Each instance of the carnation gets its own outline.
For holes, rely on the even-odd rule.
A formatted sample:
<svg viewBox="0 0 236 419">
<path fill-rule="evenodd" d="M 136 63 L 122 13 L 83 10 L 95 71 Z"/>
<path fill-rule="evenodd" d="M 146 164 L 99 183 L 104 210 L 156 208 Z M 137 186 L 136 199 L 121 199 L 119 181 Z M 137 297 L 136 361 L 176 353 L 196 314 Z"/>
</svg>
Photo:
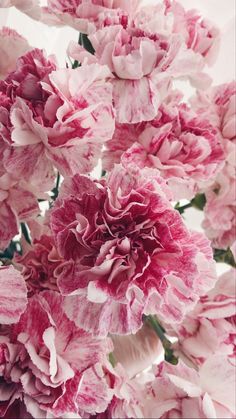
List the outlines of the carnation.
<svg viewBox="0 0 236 419">
<path fill-rule="evenodd" d="M 84 328 L 100 335 L 105 335 L 109 332 L 121 334 L 134 333 L 141 327 L 143 314 L 155 313 L 170 320 L 179 322 L 185 314 L 196 302 L 201 294 L 214 284 L 214 266 L 211 249 L 208 242 L 200 233 L 188 232 L 178 212 L 174 210 L 167 198 L 169 190 L 157 171 L 149 169 L 138 170 L 117 165 L 110 174 L 106 181 L 94 182 L 88 178 L 78 175 L 65 181 L 58 199 L 51 213 L 51 226 L 59 253 L 69 262 L 73 260 L 75 264 L 61 272 L 58 278 L 58 286 L 62 294 L 69 296 L 65 301 L 65 309 L 68 316 Z"/>
<path fill-rule="evenodd" d="M 92 33 L 103 27 L 110 26 L 117 24 L 121 24 L 122 26 L 126 27 L 130 18 L 140 3 L 140 0 L 88 0 L 90 1 L 82 0 L 74 0 L 68 3 L 66 0 L 49 0 L 45 11 L 50 15 L 54 15 L 58 20 L 57 25 L 59 23 L 71 26 L 83 33 Z"/>
<path fill-rule="evenodd" d="M 160 30 L 154 27 L 153 23 L 147 24 L 153 15 L 152 9 L 144 19 L 141 11 L 127 27 L 116 25 L 105 27 L 90 35 L 89 39 L 95 52 L 95 56 L 85 52 L 82 47 L 71 44 L 69 50 L 71 56 L 81 62 L 85 60 L 92 62 L 96 61 L 103 65 L 107 65 L 114 76 L 111 80 L 113 87 L 113 97 L 117 122 L 122 123 L 135 123 L 152 120 L 156 115 L 161 102 L 166 95 L 173 79 L 181 77 L 189 78 L 192 82 L 206 88 L 210 79 L 202 73 L 204 62 L 201 55 L 188 48 L 181 36 L 171 30 L 163 30 L 162 26 L 169 28 L 168 23 L 169 18 L 165 14 L 163 8 L 157 8 L 162 15 Z"/>
<path fill-rule="evenodd" d="M 167 180 L 169 185 L 173 191 L 175 199 L 191 198 L 198 192 L 219 172 L 223 165 L 224 157 L 224 153 L 216 129 L 205 119 L 200 115 L 196 114 L 184 103 L 179 103 L 178 97 L 173 93 L 167 103 L 161 106 L 156 117 L 150 122 L 138 124 L 117 124 L 113 138 L 106 143 L 106 149 L 103 155 L 103 164 L 105 170 L 111 170 L 113 164 L 119 162 L 120 158 L 124 161 L 131 161 L 141 167 L 150 167 L 159 169 L 162 176 Z"/>
<path fill-rule="evenodd" d="M 220 32 L 218 28 L 209 20 L 202 17 L 197 10 L 185 10 L 181 4 L 176 1 L 169 0 L 165 0 L 166 9 L 166 13 L 173 15 L 173 31 L 182 34 L 188 47 L 195 51 L 197 53 L 202 55 L 207 63 L 207 64 L 211 65 L 215 62 L 219 48 L 220 38 Z"/>
<path fill-rule="evenodd" d="M 0 85 L 0 90 L 3 96 L 3 107 L 6 114 L 3 121 L 3 140 L 11 142 L 4 152 L 4 164 L 7 171 L 11 173 L 15 173 L 40 190 L 46 191 L 51 188 L 56 166 L 63 175 L 71 175 L 79 171 L 83 173 L 92 170 L 98 160 L 103 143 L 112 136 L 114 125 L 114 119 L 111 100 L 111 86 L 103 84 L 109 70 L 97 64 L 82 67 L 75 70 L 57 70 L 53 61 L 46 58 L 41 50 L 34 50 L 19 59 L 16 71 L 10 74 Z M 4 104 L 6 95 L 11 95 L 11 103 Z"/>
<path fill-rule="evenodd" d="M 49 412 L 55 417 L 67 414 L 78 414 L 84 411 L 90 414 L 104 410 L 112 397 L 112 393 L 107 384 L 103 370 L 103 363 L 105 367 L 107 353 L 113 349 L 109 340 L 100 340 L 92 337 L 87 333 L 75 326 L 64 314 L 62 308 L 63 299 L 56 291 L 46 291 L 29 299 L 27 309 L 16 324 L 5 332 L 5 336 L 1 336 L 0 346 L 2 355 L 1 364 L 1 384 L 2 390 L 1 401 L 3 402 L 2 411 L 3 416 L 12 404 L 17 406 L 19 402 L 25 406 L 28 413 L 34 417 L 46 418 Z"/>
<path fill-rule="evenodd" d="M 196 96 L 192 98 L 192 103 L 195 109 L 209 119 L 212 123 L 219 131 L 222 137 L 222 143 L 226 146 L 228 140 L 233 141 L 236 137 L 235 117 L 236 91 L 236 82 L 232 80 L 232 82 L 212 87 L 204 92 L 198 91 Z"/>
<path fill-rule="evenodd" d="M 27 52 L 30 48 L 29 44 L 28 44 L 27 40 L 14 30 L 7 27 L 3 27 L 0 31 L 0 79 L 5 78 L 7 75 L 9 73 L 15 69 L 16 63 L 17 58 Z"/>
<path fill-rule="evenodd" d="M 34 217 L 39 213 L 39 209 L 37 200 L 31 190 L 28 190 L 27 185 L 7 174 L 0 164 L 0 218 L 1 216 L 0 225 L 0 250 L 4 250 L 9 244 L 12 238 L 18 233 L 20 221 L 26 221 Z"/>
<path fill-rule="evenodd" d="M 152 418 L 169 419 L 175 417 L 183 419 L 188 418 L 234 418 L 235 412 L 234 393 L 227 390 L 234 385 L 235 366 L 223 355 L 214 355 L 205 362 L 198 371 L 188 367 L 181 362 L 176 366 L 165 363 L 160 364 L 155 371 L 156 378 L 151 382 L 147 384 L 146 408 L 144 411 L 144 417 Z"/>
<path fill-rule="evenodd" d="M 236 347 L 235 312 L 235 269 L 232 269 L 221 275 L 213 289 L 200 299 L 193 311 L 189 313 L 181 324 L 169 328 L 167 332 L 178 338 L 176 345 L 176 350 L 183 359 L 191 362 L 195 365 L 200 365 L 215 354 L 220 354 L 228 357 L 232 362 L 235 355 Z"/>
<path fill-rule="evenodd" d="M 236 218 L 236 203 L 235 188 L 236 184 L 235 169 L 235 161 L 232 166 L 230 161 L 225 163 L 225 165 L 221 172 L 217 176 L 212 186 L 205 190 L 206 202 L 204 209 L 204 213 L 205 217 L 202 225 L 207 235 L 212 242 L 215 248 L 226 249 L 232 245 L 235 240 Z M 234 150 L 235 146 L 233 146 Z"/>
</svg>

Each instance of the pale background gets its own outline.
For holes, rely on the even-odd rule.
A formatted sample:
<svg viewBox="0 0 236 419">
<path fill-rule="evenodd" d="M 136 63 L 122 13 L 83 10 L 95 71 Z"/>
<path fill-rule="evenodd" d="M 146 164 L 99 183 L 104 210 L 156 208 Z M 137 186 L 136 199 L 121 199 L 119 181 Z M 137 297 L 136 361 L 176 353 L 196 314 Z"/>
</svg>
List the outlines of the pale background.
<svg viewBox="0 0 236 419">
<path fill-rule="evenodd" d="M 235 0 L 179 0 L 187 9 L 196 8 L 207 18 L 215 22 L 221 30 L 222 37 L 219 54 L 217 61 L 208 71 L 214 81 L 214 85 L 230 81 L 235 78 L 235 40 L 236 36 L 235 29 Z M 44 48 L 48 54 L 55 54 L 60 65 L 64 66 L 66 62 L 66 50 L 70 40 L 78 41 L 78 32 L 71 28 L 67 27 L 58 28 L 52 27 L 48 27 L 42 23 L 36 22 L 14 8 L 8 9 L 0 9 L 0 27 L 4 26 L 8 26 L 16 30 L 27 39 L 31 46 Z M 194 209 L 188 209 L 185 213 L 185 219 L 188 226 L 192 229 L 202 231 L 201 227 L 202 213 Z M 219 273 L 223 272 L 228 269 L 224 264 L 217 264 Z M 158 0 L 143 0 L 144 4 L 159 2 Z M 45 5 L 47 1 L 41 0 L 41 4 Z M 99 168 L 99 172 L 95 170 L 95 174 L 101 172 Z M 181 84 L 182 89 L 184 84 Z"/>
</svg>

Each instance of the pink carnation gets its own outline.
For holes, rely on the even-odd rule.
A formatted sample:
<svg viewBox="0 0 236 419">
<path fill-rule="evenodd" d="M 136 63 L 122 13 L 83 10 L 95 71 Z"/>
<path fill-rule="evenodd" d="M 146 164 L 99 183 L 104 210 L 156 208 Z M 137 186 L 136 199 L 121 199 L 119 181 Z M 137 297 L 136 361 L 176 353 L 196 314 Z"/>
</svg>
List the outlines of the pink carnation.
<svg viewBox="0 0 236 419">
<path fill-rule="evenodd" d="M 209 187 L 204 190 L 207 202 L 204 209 L 205 219 L 203 223 L 204 228 L 208 237 L 212 240 L 214 247 L 219 248 L 226 248 L 231 246 L 235 240 L 236 218 L 236 197 L 235 193 L 236 185 L 236 178 L 235 174 L 236 162 L 236 126 L 235 122 L 236 112 L 236 82 L 229 83 L 214 87 L 205 93 L 199 92 L 197 96 L 192 99 L 192 103 L 198 114 L 208 119 L 214 126 L 217 130 L 226 156 L 224 165 L 221 171 L 217 176 L 212 178 Z"/>
<path fill-rule="evenodd" d="M 3 27 L 0 31 L 0 79 L 5 78 L 7 74 L 14 70 L 16 66 L 16 62 L 17 58 L 26 53 L 30 48 L 29 44 L 28 44 L 27 40 L 14 30 L 7 27 Z"/>
<path fill-rule="evenodd" d="M 212 186 L 205 191 L 206 200 L 206 204 L 204 208 L 204 212 L 205 218 L 202 225 L 208 237 L 212 242 L 215 248 L 226 249 L 232 245 L 235 241 L 236 221 L 236 196 L 235 192 L 236 188 L 235 165 L 231 166 L 230 162 L 227 161 L 221 173 L 219 173 Z"/>
<path fill-rule="evenodd" d="M 176 347 L 181 356 L 185 359 L 192 360 L 193 363 L 201 365 L 205 360 L 218 353 L 233 358 L 236 353 L 235 306 L 236 302 L 235 289 L 235 270 L 232 269 L 221 276 L 212 290 L 198 302 L 194 310 L 188 314 L 181 325 L 174 325 L 172 331 L 168 329 L 168 333 L 173 333 L 179 339 Z"/>
<path fill-rule="evenodd" d="M 173 31 L 177 33 L 181 33 L 188 47 L 197 53 L 201 54 L 205 60 L 209 64 L 214 64 L 219 48 L 220 36 L 220 32 L 218 28 L 210 21 L 206 19 L 202 18 L 198 11 L 194 10 L 187 10 L 186 12 L 182 5 L 176 1 L 169 0 L 165 0 L 166 10 L 167 15 L 173 16 Z"/>
<path fill-rule="evenodd" d="M 75 0 L 71 1 L 65 0 L 48 0 L 47 12 L 51 15 L 55 15 L 59 22 L 60 22 L 73 27 L 83 33 L 91 33 L 103 27 L 117 24 L 121 24 L 126 28 L 128 21 L 139 4 L 141 0 Z"/>
<path fill-rule="evenodd" d="M 236 126 L 235 122 L 236 114 L 236 81 L 231 81 L 233 82 L 223 84 L 221 85 L 215 86 L 204 92 L 199 91 L 196 97 L 192 98 L 192 103 L 195 109 L 200 113 L 210 120 L 213 125 L 218 129 L 221 135 L 223 145 L 227 148 L 227 140 L 234 141 L 236 140 Z"/>
<path fill-rule="evenodd" d="M 123 161 L 132 161 L 140 167 L 153 167 L 159 169 L 162 176 L 167 180 L 169 185 L 173 190 L 175 199 L 187 198 L 191 199 L 203 186 L 207 182 L 220 170 L 223 164 L 224 154 L 217 135 L 217 131 L 207 121 L 191 111 L 187 105 L 173 102 L 167 105 L 163 104 L 160 108 L 156 118 L 150 122 L 146 123 L 132 125 L 128 124 L 118 124 L 111 140 L 107 142 L 103 160 L 105 170 L 110 170 L 115 162 L 119 162 L 122 152 L 126 151 L 122 157 Z"/>
<path fill-rule="evenodd" d="M 25 221 L 37 215 L 39 211 L 38 203 L 37 200 L 32 192 L 28 190 L 25 184 L 16 180 L 11 176 L 4 172 L 4 168 L 2 168 L 0 162 L 0 249 L 3 250 L 7 247 L 12 238 L 18 233 L 20 221 Z"/>
<path fill-rule="evenodd" d="M 142 17 L 137 16 L 135 20 L 125 28 L 119 25 L 104 27 L 88 37 L 95 51 L 95 57 L 85 51 L 79 46 L 71 45 L 69 51 L 73 50 L 73 57 L 82 62 L 85 58 L 91 61 L 97 60 L 102 65 L 107 64 L 114 76 L 111 80 L 113 87 L 113 95 L 116 112 L 117 121 L 121 123 L 134 123 L 152 120 L 156 115 L 162 99 L 166 96 L 171 80 L 180 77 L 188 77 L 193 81 L 208 85 L 209 79 L 202 74 L 204 62 L 201 56 L 188 48 L 179 34 L 168 31 L 163 31 L 162 26 L 159 30 L 152 23 L 144 25 Z M 145 19 L 149 22 L 151 13 Z M 168 19 L 163 13 L 163 19 Z"/>
<path fill-rule="evenodd" d="M 71 175 L 77 172 L 88 172 L 96 165 L 104 141 L 111 138 L 114 128 L 114 119 L 112 107 L 112 96 L 111 85 L 103 82 L 109 73 L 107 68 L 97 64 L 85 66 L 74 70 L 69 69 L 57 70 L 54 63 L 51 59 L 46 59 L 41 50 L 34 50 L 18 60 L 17 69 L 1 82 L 0 89 L 2 93 L 3 123 L 0 134 L 4 140 L 9 142 L 9 146 L 4 153 L 4 163 L 6 170 L 22 177 L 37 189 L 45 191 L 49 190 L 52 185 L 54 164 L 63 175 Z M 11 103 L 7 102 L 6 96 L 11 98 Z M 10 122 L 9 119 L 8 112 L 10 112 Z"/>
<path fill-rule="evenodd" d="M 63 262 L 62 258 L 59 256 L 52 237 L 44 234 L 39 239 L 35 239 L 33 243 L 22 256 L 17 256 L 16 261 L 22 268 L 22 275 L 25 280 L 30 293 L 35 293 L 42 290 L 47 289 L 58 290 L 57 283 L 57 277 L 56 272 L 57 268 L 61 266 Z"/>
<path fill-rule="evenodd" d="M 144 402 L 146 394 L 145 382 L 142 381 L 143 376 L 139 374 L 138 376 L 131 379 L 128 377 L 126 371 L 121 364 L 117 364 L 115 368 L 108 372 L 108 376 L 110 376 L 110 381 L 113 385 L 114 395 L 106 411 L 99 415 L 98 414 L 98 419 L 111 418 L 144 418 Z"/>
<path fill-rule="evenodd" d="M 107 354 L 113 349 L 109 340 L 100 340 L 92 337 L 85 332 L 75 327 L 74 323 L 69 320 L 63 312 L 62 307 L 63 298 L 57 293 L 52 291 L 46 291 L 33 297 L 29 301 L 27 309 L 16 325 L 9 329 L 8 334 L 0 337 L 1 369 L 1 393 L 0 397 L 5 411 L 2 416 L 6 413 L 9 406 L 18 400 L 25 404 L 28 413 L 34 417 L 46 418 L 49 413 L 56 417 L 66 417 L 63 415 L 75 415 L 85 411 L 91 415 L 105 410 L 112 396 L 112 392 L 107 385 L 102 365 L 107 362 Z"/>
<path fill-rule="evenodd" d="M 51 225 L 59 253 L 69 262 L 74 261 L 73 269 L 66 267 L 58 277 L 58 286 L 63 295 L 70 295 L 65 302 L 65 309 L 69 317 L 82 327 L 104 336 L 109 332 L 120 334 L 135 333 L 141 326 L 143 313 L 155 313 L 171 321 L 180 321 L 188 310 L 195 304 L 201 294 L 207 289 L 213 286 L 215 279 L 214 264 L 209 243 L 201 234 L 188 232 L 178 212 L 174 210 L 166 197 L 167 187 L 157 171 L 149 169 L 127 169 L 117 165 L 106 181 L 94 182 L 86 177 L 77 175 L 65 181 L 51 215 Z"/>
<path fill-rule="evenodd" d="M 17 322 L 22 314 L 26 308 L 27 302 L 27 290 L 25 282 L 23 278 L 17 270 L 11 266 L 7 267 L 0 267 L 0 324 L 11 324 Z"/>
<path fill-rule="evenodd" d="M 144 417 L 153 418 L 168 419 L 177 418 L 181 419 L 192 418 L 235 418 L 235 398 L 234 389 L 235 367 L 224 355 L 214 355 L 207 360 L 197 371 L 186 366 L 181 362 L 176 366 L 165 363 L 159 365 L 156 369 L 156 379 L 147 384 L 146 405 L 144 408 Z"/>
</svg>

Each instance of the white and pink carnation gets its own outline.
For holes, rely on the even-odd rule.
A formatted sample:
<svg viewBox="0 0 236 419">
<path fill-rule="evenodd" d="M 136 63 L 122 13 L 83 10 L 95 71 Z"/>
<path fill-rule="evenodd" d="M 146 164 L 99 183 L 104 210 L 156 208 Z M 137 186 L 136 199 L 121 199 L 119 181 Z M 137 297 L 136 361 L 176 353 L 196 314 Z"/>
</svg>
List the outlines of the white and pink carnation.
<svg viewBox="0 0 236 419">
<path fill-rule="evenodd" d="M 0 87 L 2 94 L 3 122 L 0 133 L 4 141 L 10 143 L 4 153 L 4 164 L 7 171 L 22 177 L 37 189 L 45 191 L 51 189 L 54 176 L 54 165 L 63 176 L 72 175 L 78 172 L 87 172 L 93 169 L 97 163 L 104 142 L 112 137 L 114 126 L 114 117 L 112 105 L 112 86 L 104 81 L 109 73 L 107 67 L 96 64 L 81 67 L 75 70 L 69 69 L 57 70 L 53 61 L 45 57 L 42 51 L 35 49 L 19 59 L 17 65 L 17 69 L 1 82 Z M 7 102 L 6 97 L 11 99 Z"/>
<path fill-rule="evenodd" d="M 232 80 L 232 82 L 212 87 L 208 90 L 204 92 L 198 90 L 196 97 L 193 97 L 191 101 L 193 106 L 197 112 L 202 114 L 217 128 L 221 135 L 222 141 L 223 146 L 227 148 L 227 140 L 235 142 L 236 138 L 236 126 L 235 122 L 236 114 L 236 82 Z"/>
<path fill-rule="evenodd" d="M 16 66 L 16 62 L 19 57 L 24 54 L 31 49 L 30 45 L 24 37 L 14 30 L 7 27 L 3 27 L 0 31 L 0 79 L 6 78 L 7 74 L 14 70 Z"/>
<path fill-rule="evenodd" d="M 155 313 L 174 322 L 180 322 L 185 314 L 193 307 L 201 295 L 215 284 L 215 267 L 209 242 L 200 233 L 188 232 L 180 215 L 171 205 L 167 197 L 169 190 L 157 171 L 153 169 L 125 168 L 118 164 L 106 180 L 92 181 L 87 177 L 77 175 L 64 182 L 58 199 L 51 213 L 51 226 L 59 253 L 68 263 L 58 277 L 57 283 L 61 293 L 68 296 L 65 301 L 65 308 L 67 315 L 83 328 L 99 335 L 135 333 L 141 327 L 143 314 Z"/>
<path fill-rule="evenodd" d="M 202 17 L 198 11 L 193 9 L 189 10 L 185 10 L 181 4 L 174 0 L 165 0 L 165 7 L 166 5 L 165 13 L 173 18 L 173 32 L 181 33 L 188 48 L 203 56 L 207 64 L 211 65 L 215 62 L 219 50 L 220 36 L 220 30 L 209 20 Z"/>
<path fill-rule="evenodd" d="M 75 0 L 71 1 L 65 0 L 48 0 L 47 4 L 47 8 L 44 8 L 46 22 L 54 17 L 59 21 L 54 24 L 63 24 L 71 26 L 83 33 L 90 34 L 101 28 L 112 25 L 120 24 L 125 27 L 126 27 L 128 23 L 135 11 L 139 7 L 140 0 Z"/>
<path fill-rule="evenodd" d="M 204 61 L 201 55 L 188 48 L 184 42 L 181 35 L 164 29 L 166 23 L 168 28 L 168 18 L 161 8 L 162 19 L 167 22 L 160 25 L 160 29 L 152 23 L 153 10 L 151 10 L 144 20 L 141 11 L 127 27 L 116 25 L 105 27 L 90 35 L 89 39 L 95 51 L 95 55 L 93 56 L 74 43 L 70 44 L 69 55 L 81 62 L 85 60 L 98 62 L 103 65 L 107 65 L 113 74 L 111 81 L 113 85 L 113 96 L 117 122 L 122 123 L 135 123 L 152 120 L 156 115 L 162 100 L 167 94 L 172 79 L 182 77 L 188 78 L 194 83 L 204 88 L 208 86 L 209 78 L 202 73 Z"/>
<path fill-rule="evenodd" d="M 144 401 L 146 396 L 145 379 L 143 378 L 143 374 L 139 374 L 138 377 L 129 378 L 125 369 L 122 364 L 118 363 L 114 368 L 107 371 L 107 374 L 112 384 L 114 394 L 112 399 L 106 411 L 96 417 L 99 419 L 110 418 L 144 418 Z M 150 379 L 150 374 L 146 374 L 146 380 Z"/>
<path fill-rule="evenodd" d="M 15 260 L 21 269 L 21 273 L 25 280 L 30 293 L 34 294 L 45 289 L 58 290 L 57 283 L 57 270 L 61 265 L 64 266 L 64 261 L 59 255 L 54 243 L 53 237 L 44 234 L 39 238 L 34 240 L 32 245 L 28 247 L 22 256 L 18 255 Z"/>
<path fill-rule="evenodd" d="M 114 164 L 121 160 L 127 162 L 131 161 L 141 167 L 150 167 L 159 169 L 162 176 L 166 179 L 174 194 L 176 200 L 185 198 L 190 199 L 219 172 L 223 165 L 224 157 L 224 153 L 216 130 L 207 120 L 196 114 L 184 103 L 179 103 L 173 100 L 174 103 L 162 104 L 156 117 L 150 122 L 138 124 L 117 124 L 114 134 L 112 139 L 107 142 L 106 149 L 103 154 L 103 165 L 105 170 L 111 170 Z"/>
<path fill-rule="evenodd" d="M 176 418 L 182 419 L 191 418 L 202 418 L 206 419 L 215 418 L 235 418 L 235 398 L 234 389 L 235 367 L 225 355 L 213 355 L 197 370 L 188 367 L 180 360 L 177 366 L 163 363 L 156 367 L 155 378 L 152 382 L 148 383 L 145 398 L 144 417 L 151 418 L 169 419 Z"/>
<path fill-rule="evenodd" d="M 211 241 L 214 247 L 220 249 L 226 249 L 232 245 L 235 241 L 236 221 L 236 183 L 235 162 L 232 166 L 231 163 L 226 161 L 225 166 L 216 178 L 212 186 L 205 191 L 206 200 L 206 204 L 204 207 L 204 220 L 202 224 L 206 234 Z M 234 145 L 235 150 L 236 152 L 236 148 Z"/>
<path fill-rule="evenodd" d="M 191 361 L 196 365 L 200 365 L 206 360 L 215 354 L 223 354 L 233 361 L 236 353 L 236 331 L 235 326 L 236 322 L 235 307 L 236 303 L 235 288 L 235 279 L 236 271 L 232 269 L 219 278 L 214 288 L 201 298 L 192 312 L 188 314 L 181 324 L 172 326 L 168 331 L 169 334 L 172 334 L 178 338 L 176 346 L 177 351 L 183 359 Z"/>
<path fill-rule="evenodd" d="M 39 213 L 39 209 L 38 202 L 34 195 L 27 187 L 24 183 L 14 179 L 11 175 L 7 174 L 1 164 L 0 169 L 0 250 L 5 250 L 13 237 L 19 232 L 19 223 L 22 222 L 27 221 Z"/>
<path fill-rule="evenodd" d="M 223 168 L 217 176 L 212 178 L 209 187 L 203 188 L 206 198 L 206 204 L 204 208 L 205 220 L 204 218 L 203 227 L 207 235 L 212 241 L 214 247 L 226 249 L 232 245 L 235 240 L 236 218 L 236 197 L 235 193 L 236 187 L 236 128 L 235 120 L 236 114 L 236 83 L 232 82 L 210 88 L 208 92 L 198 92 L 197 96 L 192 99 L 192 103 L 198 114 L 208 119 L 217 130 L 226 157 Z"/>
<path fill-rule="evenodd" d="M 107 383 L 103 367 L 107 362 L 107 355 L 112 349 L 112 345 L 109 340 L 101 340 L 92 337 L 86 332 L 78 328 L 64 314 L 62 308 L 63 298 L 56 291 L 45 291 L 29 299 L 27 309 L 16 324 L 10 328 L 0 337 L 1 359 L 1 392 L 0 399 L 3 403 L 4 414 L 7 414 L 8 407 L 12 404 L 17 404 L 25 405 L 28 413 L 34 417 L 48 418 L 49 413 L 54 417 L 65 417 L 71 415 L 78 415 L 82 412 L 89 414 L 99 413 L 105 410 L 109 403 L 113 394 Z"/>
</svg>

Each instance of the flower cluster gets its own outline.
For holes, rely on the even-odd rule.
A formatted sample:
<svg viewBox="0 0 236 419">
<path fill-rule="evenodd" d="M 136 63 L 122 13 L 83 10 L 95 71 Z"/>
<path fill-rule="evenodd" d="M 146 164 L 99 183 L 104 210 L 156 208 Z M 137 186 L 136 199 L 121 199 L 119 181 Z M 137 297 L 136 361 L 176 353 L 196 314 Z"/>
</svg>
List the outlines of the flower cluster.
<svg viewBox="0 0 236 419">
<path fill-rule="evenodd" d="M 38 0 L 2 0 L 0 7 L 15 7 L 36 21 L 50 25 L 71 26 L 80 32 L 79 43 L 72 40 L 68 46 L 68 64 L 62 69 L 54 56 L 32 46 L 15 30 L 5 27 L 0 30 L 0 317 L 0 417 L 5 418 L 157 418 L 235 418 L 234 391 L 236 341 L 235 318 L 236 212 L 235 109 L 236 87 L 234 82 L 213 87 L 205 69 L 216 59 L 220 36 L 218 28 L 194 10 L 186 10 L 176 1 L 167 0 L 144 7 L 141 0 L 48 0 L 44 8 Z M 189 229 L 182 214 L 189 206 L 203 210 L 202 232 Z M 183 91 L 175 90 L 178 79 L 198 90 L 188 101 Z M 217 278 L 216 260 L 230 264 L 232 268 Z"/>
</svg>

